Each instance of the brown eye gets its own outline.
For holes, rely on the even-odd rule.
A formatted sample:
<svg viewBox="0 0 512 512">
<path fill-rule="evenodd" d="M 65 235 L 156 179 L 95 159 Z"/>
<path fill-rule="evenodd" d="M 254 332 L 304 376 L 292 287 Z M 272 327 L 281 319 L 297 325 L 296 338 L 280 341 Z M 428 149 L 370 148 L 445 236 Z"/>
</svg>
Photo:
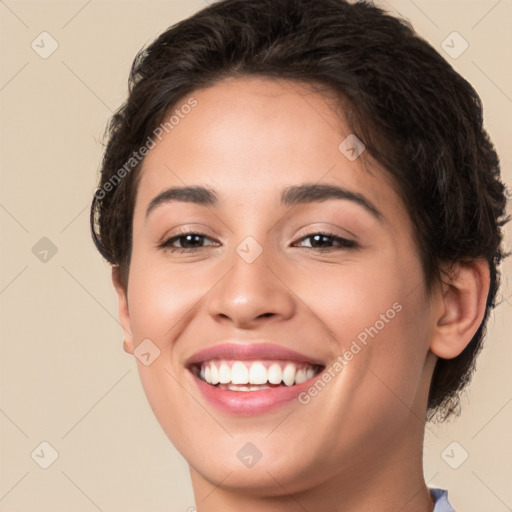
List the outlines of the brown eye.
<svg viewBox="0 0 512 512">
<path fill-rule="evenodd" d="M 181 233 L 168 239 L 159 246 L 160 248 L 169 250 L 173 252 L 190 252 L 207 246 L 216 245 L 214 244 L 203 245 L 204 240 L 213 240 L 202 233 L 192 232 L 188 232 L 186 233 Z M 177 247 L 176 244 L 180 244 Z"/>
<path fill-rule="evenodd" d="M 356 248 L 357 246 L 356 242 L 335 235 L 331 233 L 321 232 L 313 233 L 301 238 L 299 242 L 310 239 L 310 246 L 301 246 L 310 249 L 325 250 L 330 250 L 338 248 L 344 249 Z"/>
</svg>

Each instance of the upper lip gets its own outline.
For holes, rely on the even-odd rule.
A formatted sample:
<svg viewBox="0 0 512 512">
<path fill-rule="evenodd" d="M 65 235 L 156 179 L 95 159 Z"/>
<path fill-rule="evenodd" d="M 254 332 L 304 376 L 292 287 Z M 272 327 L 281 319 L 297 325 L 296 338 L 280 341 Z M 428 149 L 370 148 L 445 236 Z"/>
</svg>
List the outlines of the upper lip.
<svg viewBox="0 0 512 512">
<path fill-rule="evenodd" d="M 324 363 L 318 359 L 307 356 L 296 351 L 282 346 L 266 342 L 256 342 L 252 341 L 251 343 L 235 342 L 224 343 L 209 347 L 194 354 L 185 362 L 186 366 L 189 367 L 213 359 L 236 360 L 282 360 L 308 363 L 314 365 L 324 365 Z"/>
</svg>

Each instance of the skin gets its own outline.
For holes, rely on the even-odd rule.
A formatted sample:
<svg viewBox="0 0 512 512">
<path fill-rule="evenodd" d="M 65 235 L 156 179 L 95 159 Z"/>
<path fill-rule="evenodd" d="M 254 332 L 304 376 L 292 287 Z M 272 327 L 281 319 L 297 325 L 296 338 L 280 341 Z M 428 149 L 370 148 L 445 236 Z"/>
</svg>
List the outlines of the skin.
<svg viewBox="0 0 512 512">
<path fill-rule="evenodd" d="M 428 296 L 409 216 L 388 175 L 365 153 L 351 163 L 337 148 L 351 130 L 325 97 L 298 83 L 254 77 L 225 81 L 192 94 L 199 104 L 150 151 L 143 164 L 133 218 L 133 245 L 127 290 L 122 284 L 117 268 L 113 268 L 113 281 L 118 293 L 120 318 L 125 332 L 125 350 L 130 353 L 148 337 L 161 352 L 149 367 L 137 362 L 142 384 L 151 406 L 164 431 L 189 464 L 198 512 L 226 511 L 377 511 L 426 512 L 434 509 L 422 471 L 422 446 L 428 389 L 437 357 L 456 357 L 468 343 L 482 321 L 489 284 L 488 267 L 481 259 L 455 265 L 449 282 L 436 284 Z M 403 307 L 307 406 L 294 400 L 275 410 L 248 418 L 219 412 L 203 398 L 184 362 L 197 351 L 233 338 L 247 344 L 265 340 L 322 360 L 330 367 L 364 329 L 372 326 L 396 302 Z M 358 203 L 345 199 L 333 199 L 290 207 L 279 204 L 283 188 L 306 183 L 335 184 L 362 195 L 381 212 L 380 220 Z M 215 190 L 220 200 L 216 207 L 177 201 L 160 204 L 146 216 L 146 209 L 154 197 L 170 186 L 201 185 Z M 181 228 L 206 235 L 187 253 L 172 252 L 158 245 L 178 234 Z M 252 236 L 264 251 L 253 263 L 246 263 L 235 250 L 246 236 Z M 350 249 L 329 238 L 324 252 L 308 236 L 324 230 L 357 243 Z M 235 455 L 249 441 L 263 454 L 261 460 L 249 469 Z M 182 247 L 186 240 L 180 239 L 173 246 Z"/>
</svg>

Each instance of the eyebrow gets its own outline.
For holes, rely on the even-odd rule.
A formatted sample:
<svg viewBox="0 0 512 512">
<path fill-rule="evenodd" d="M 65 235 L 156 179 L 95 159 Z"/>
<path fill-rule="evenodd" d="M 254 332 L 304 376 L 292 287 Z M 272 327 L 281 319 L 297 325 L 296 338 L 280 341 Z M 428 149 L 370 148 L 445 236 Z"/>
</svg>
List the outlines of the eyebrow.
<svg viewBox="0 0 512 512">
<path fill-rule="evenodd" d="M 383 216 L 381 212 L 366 198 L 362 195 L 353 191 L 335 185 L 319 184 L 302 184 L 304 185 L 291 186 L 284 189 L 281 196 L 281 204 L 284 206 L 292 206 L 300 204 L 308 204 L 316 202 L 320 202 L 331 199 L 341 199 L 351 201 L 361 206 L 379 220 L 382 220 Z M 209 188 L 202 186 L 187 186 L 183 187 L 172 187 L 165 190 L 152 199 L 146 210 L 146 217 L 155 209 L 159 206 L 173 201 L 193 203 L 204 206 L 210 206 L 214 207 L 218 205 L 218 197 L 215 191 Z"/>
</svg>

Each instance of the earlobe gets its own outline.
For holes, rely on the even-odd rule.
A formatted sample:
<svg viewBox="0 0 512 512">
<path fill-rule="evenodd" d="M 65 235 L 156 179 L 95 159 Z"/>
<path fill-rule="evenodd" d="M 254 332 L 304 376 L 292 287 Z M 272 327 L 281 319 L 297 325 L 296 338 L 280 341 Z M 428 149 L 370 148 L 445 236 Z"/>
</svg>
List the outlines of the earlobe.
<svg viewBox="0 0 512 512">
<path fill-rule="evenodd" d="M 431 351 L 440 358 L 450 359 L 456 357 L 465 349 L 481 325 L 486 309 L 486 304 L 490 283 L 489 265 L 485 259 L 478 259 L 467 262 L 458 262 L 451 266 L 445 282 L 441 283 L 441 290 L 436 299 L 440 302 L 433 335 L 430 346 Z"/>
<path fill-rule="evenodd" d="M 124 337 L 123 348 L 128 354 L 133 354 L 134 348 L 133 340 L 127 296 L 127 291 L 122 279 L 119 267 L 113 265 L 112 270 L 112 281 L 118 297 L 118 309 L 120 322 L 124 332 Z"/>
<path fill-rule="evenodd" d="M 123 345 L 123 350 L 127 353 L 133 355 L 133 344 L 125 339 L 124 338 Z"/>
</svg>

